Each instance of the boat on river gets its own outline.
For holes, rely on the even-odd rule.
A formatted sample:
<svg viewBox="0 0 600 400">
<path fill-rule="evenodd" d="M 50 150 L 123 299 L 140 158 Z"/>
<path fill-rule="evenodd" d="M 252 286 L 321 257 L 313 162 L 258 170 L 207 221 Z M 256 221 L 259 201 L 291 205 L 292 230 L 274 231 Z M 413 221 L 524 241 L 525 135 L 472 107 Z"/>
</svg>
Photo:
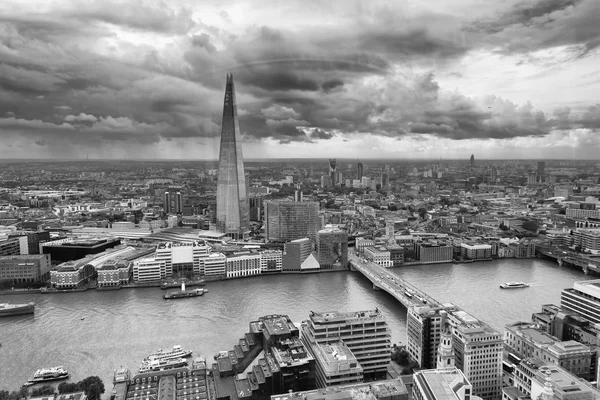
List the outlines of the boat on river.
<svg viewBox="0 0 600 400">
<path fill-rule="evenodd" d="M 8 302 L 6 303 L 0 303 L 0 317 L 5 316 L 12 316 L 28 314 L 33 314 L 35 307 L 35 303 L 32 302 L 24 304 L 13 304 Z"/>
<path fill-rule="evenodd" d="M 500 285 L 500 288 L 504 289 L 508 289 L 523 288 L 529 287 L 529 285 L 523 282 L 507 282 L 505 283 Z"/>
</svg>

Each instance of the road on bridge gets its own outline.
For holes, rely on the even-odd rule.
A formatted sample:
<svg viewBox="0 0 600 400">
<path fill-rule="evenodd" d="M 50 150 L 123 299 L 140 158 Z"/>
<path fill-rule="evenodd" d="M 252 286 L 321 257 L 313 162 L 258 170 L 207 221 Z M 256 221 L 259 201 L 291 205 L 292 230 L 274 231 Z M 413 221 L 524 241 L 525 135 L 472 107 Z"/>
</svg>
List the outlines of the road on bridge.
<svg viewBox="0 0 600 400">
<path fill-rule="evenodd" d="M 439 302 L 416 287 L 396 275 L 392 274 L 385 268 L 360 256 L 353 251 L 349 249 L 349 260 L 354 268 L 370 280 L 375 286 L 388 292 L 404 305 L 407 308 L 418 305 L 427 305 L 431 307 L 436 307 L 441 305 Z"/>
</svg>

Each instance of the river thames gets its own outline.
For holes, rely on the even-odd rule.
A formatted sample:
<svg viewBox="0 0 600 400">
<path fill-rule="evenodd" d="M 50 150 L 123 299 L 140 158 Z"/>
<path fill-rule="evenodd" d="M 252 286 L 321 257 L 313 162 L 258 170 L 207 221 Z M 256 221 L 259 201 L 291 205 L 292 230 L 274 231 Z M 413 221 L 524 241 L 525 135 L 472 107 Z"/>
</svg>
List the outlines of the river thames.
<svg viewBox="0 0 600 400">
<path fill-rule="evenodd" d="M 207 283 L 208 293 L 202 297 L 168 301 L 162 299 L 163 291 L 157 288 L 125 289 L 114 291 L 92 291 L 64 294 L 1 296 L 0 302 L 9 301 L 13 303 L 35 301 L 36 315 L 0 318 L 0 390 L 17 390 L 38 368 L 62 365 L 71 372 L 71 381 L 78 381 L 90 375 L 100 375 L 106 387 L 105 397 L 111 392 L 113 369 L 125 366 L 134 370 L 151 351 L 179 344 L 212 362 L 213 356 L 221 350 L 230 350 L 248 329 L 249 322 L 267 314 L 287 314 L 295 323 L 306 319 L 310 311 L 351 311 L 378 307 L 386 317 L 391 330 L 393 343 L 406 343 L 406 309 L 386 292 L 373 290 L 371 282 L 357 272 L 338 272 L 312 275 L 275 275 Z M 575 281 L 592 279 L 580 270 L 560 267 L 556 263 L 537 259 L 518 260 L 507 259 L 469 264 L 443 264 L 394 268 L 389 270 L 407 280 L 441 302 L 452 302 L 501 331 L 506 324 L 520 320 L 529 321 L 532 313 L 540 310 L 542 304 L 559 304 L 561 289 L 572 286 Z M 532 283 L 527 289 L 501 290 L 498 285 L 508 281 L 520 281 Z"/>
</svg>

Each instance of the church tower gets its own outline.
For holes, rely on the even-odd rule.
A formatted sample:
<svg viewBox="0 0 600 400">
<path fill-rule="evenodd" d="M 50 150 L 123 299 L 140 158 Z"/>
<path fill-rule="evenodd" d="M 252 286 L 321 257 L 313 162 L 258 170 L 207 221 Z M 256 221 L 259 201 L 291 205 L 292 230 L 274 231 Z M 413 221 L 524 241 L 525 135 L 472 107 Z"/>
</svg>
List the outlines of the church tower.
<svg viewBox="0 0 600 400">
<path fill-rule="evenodd" d="M 455 356 L 453 351 L 452 342 L 452 338 L 451 333 L 447 326 L 443 330 L 441 334 L 440 341 L 437 351 L 437 363 L 436 368 L 438 369 L 451 367 L 455 367 Z"/>
</svg>

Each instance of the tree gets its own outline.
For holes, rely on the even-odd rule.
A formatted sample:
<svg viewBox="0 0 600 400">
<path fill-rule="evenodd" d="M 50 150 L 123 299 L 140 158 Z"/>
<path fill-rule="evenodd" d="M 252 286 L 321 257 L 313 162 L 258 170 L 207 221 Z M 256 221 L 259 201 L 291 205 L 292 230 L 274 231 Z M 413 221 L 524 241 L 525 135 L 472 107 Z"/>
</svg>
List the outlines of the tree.
<svg viewBox="0 0 600 400">
<path fill-rule="evenodd" d="M 407 350 L 405 346 L 401 345 L 402 346 L 394 346 L 392 355 L 391 356 L 392 361 L 397 363 L 401 367 L 403 368 L 401 374 L 403 375 L 410 374 L 414 373 L 414 369 L 419 368 L 419 364 L 415 360 L 411 359 L 410 355 Z"/>
<path fill-rule="evenodd" d="M 388 208 L 389 211 L 396 211 L 398 210 L 397 206 L 393 203 L 389 203 Z"/>
<path fill-rule="evenodd" d="M 501 222 L 499 226 L 500 229 L 504 231 L 506 231 L 510 229 L 509 227 L 504 224 L 504 222 Z"/>
<path fill-rule="evenodd" d="M 58 385 L 58 390 L 59 394 L 72 393 L 77 392 L 81 390 L 78 384 L 79 383 L 73 383 L 63 382 Z"/>
<path fill-rule="evenodd" d="M 536 232 L 538 229 L 538 224 L 536 221 L 530 220 L 529 221 L 525 221 L 522 226 L 522 228 L 531 232 Z"/>
<path fill-rule="evenodd" d="M 31 395 L 33 397 L 39 397 L 41 396 L 54 394 L 54 388 L 50 385 L 43 385 L 42 387 L 36 388 L 32 390 Z"/>
<path fill-rule="evenodd" d="M 79 382 L 78 385 L 82 391 L 84 391 L 88 399 L 89 400 L 100 400 L 102 395 L 105 391 L 104 385 L 101 379 L 97 376 L 90 376 Z"/>
<path fill-rule="evenodd" d="M 419 208 L 418 211 L 418 213 L 421 219 L 425 219 L 427 214 L 427 209 L 423 208 Z"/>
</svg>

